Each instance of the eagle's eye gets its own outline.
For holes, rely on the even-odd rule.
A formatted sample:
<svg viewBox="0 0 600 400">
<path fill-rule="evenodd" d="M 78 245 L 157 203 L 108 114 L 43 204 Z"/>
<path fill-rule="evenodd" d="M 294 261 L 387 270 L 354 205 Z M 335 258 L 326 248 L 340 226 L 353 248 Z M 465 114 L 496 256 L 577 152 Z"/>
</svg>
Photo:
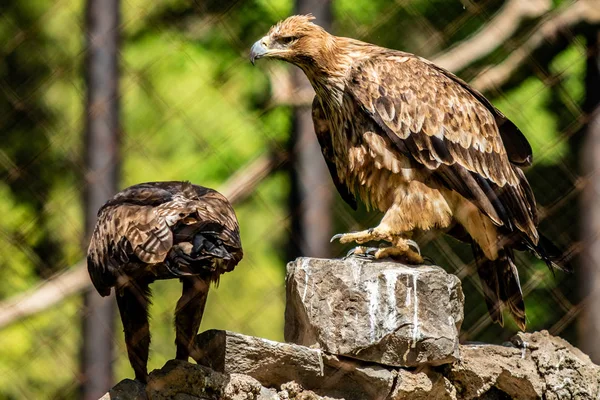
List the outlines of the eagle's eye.
<svg viewBox="0 0 600 400">
<path fill-rule="evenodd" d="M 291 44 L 292 43 L 297 40 L 297 37 L 295 36 L 284 36 L 279 39 L 279 42 L 286 46 Z"/>
</svg>

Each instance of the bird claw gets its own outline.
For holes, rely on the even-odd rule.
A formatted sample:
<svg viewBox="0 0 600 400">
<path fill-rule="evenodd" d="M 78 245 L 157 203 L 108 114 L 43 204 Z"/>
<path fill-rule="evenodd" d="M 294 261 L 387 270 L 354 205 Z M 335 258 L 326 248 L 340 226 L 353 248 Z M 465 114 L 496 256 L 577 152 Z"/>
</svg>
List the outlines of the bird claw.
<svg viewBox="0 0 600 400">
<path fill-rule="evenodd" d="M 406 244 L 414 248 L 419 255 L 421 255 L 421 251 L 419 245 L 415 241 L 410 239 L 406 239 Z"/>
<path fill-rule="evenodd" d="M 385 239 L 375 234 L 375 228 L 371 228 L 363 231 L 350 232 L 346 233 L 340 233 L 333 236 L 330 240 L 330 242 L 337 240 L 341 243 L 347 243 L 354 242 L 358 244 Z"/>
<path fill-rule="evenodd" d="M 342 259 L 346 259 L 350 257 L 356 257 L 363 258 L 371 260 L 375 260 L 375 254 L 379 249 L 380 248 L 373 247 L 357 246 L 348 251 L 347 255 Z"/>
<path fill-rule="evenodd" d="M 435 261 L 430 257 L 428 256 L 422 256 L 424 262 L 425 262 L 429 265 L 436 265 Z"/>
<path fill-rule="evenodd" d="M 331 237 L 330 242 L 331 243 L 336 240 L 342 239 L 341 238 L 345 235 L 342 233 L 338 233 Z"/>
</svg>

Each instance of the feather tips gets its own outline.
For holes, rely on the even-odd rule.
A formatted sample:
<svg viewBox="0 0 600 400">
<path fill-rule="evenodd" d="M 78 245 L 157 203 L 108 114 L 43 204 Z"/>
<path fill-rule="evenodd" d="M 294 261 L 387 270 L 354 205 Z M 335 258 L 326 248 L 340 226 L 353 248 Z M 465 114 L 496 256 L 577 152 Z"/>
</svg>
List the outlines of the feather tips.
<svg viewBox="0 0 600 400">
<path fill-rule="evenodd" d="M 312 115 L 315 132 L 321 148 L 323 156 L 325 160 L 335 186 L 342 198 L 353 210 L 357 210 L 357 200 L 340 177 L 340 174 L 336 166 L 333 145 L 331 139 L 330 125 L 321 106 L 319 99 L 315 96 L 312 106 Z"/>
</svg>

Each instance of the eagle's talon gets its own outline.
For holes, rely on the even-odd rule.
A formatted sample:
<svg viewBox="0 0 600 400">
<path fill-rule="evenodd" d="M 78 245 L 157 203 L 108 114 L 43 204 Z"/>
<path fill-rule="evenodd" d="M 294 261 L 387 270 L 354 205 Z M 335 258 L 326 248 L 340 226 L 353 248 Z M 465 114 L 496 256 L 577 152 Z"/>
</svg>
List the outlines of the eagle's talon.
<svg viewBox="0 0 600 400">
<path fill-rule="evenodd" d="M 331 238 L 330 243 L 337 239 L 341 244 L 354 242 L 358 244 L 366 243 L 372 241 L 387 240 L 386 237 L 379 234 L 376 228 L 371 228 L 366 230 L 353 232 L 336 234 Z"/>
<path fill-rule="evenodd" d="M 435 261 L 430 257 L 428 256 L 422 256 L 423 260 L 423 262 L 428 264 L 429 265 L 436 265 Z"/>
<path fill-rule="evenodd" d="M 380 249 L 373 247 L 357 246 L 348 251 L 348 252 L 344 258 L 345 259 L 349 258 L 350 257 L 357 257 L 364 258 L 372 260 L 375 259 L 375 253 Z"/>
<path fill-rule="evenodd" d="M 406 244 L 414 248 L 419 255 L 421 255 L 421 251 L 419 245 L 415 241 L 410 239 L 406 239 Z"/>
<path fill-rule="evenodd" d="M 331 237 L 330 242 L 331 243 L 342 238 L 345 235 L 342 233 L 338 233 Z"/>
<path fill-rule="evenodd" d="M 353 256 L 357 256 L 358 254 L 355 253 L 356 248 L 353 248 L 349 250 L 343 258 L 344 260 L 348 258 Z"/>
<path fill-rule="evenodd" d="M 374 255 L 375 259 L 379 260 L 389 258 L 393 260 L 402 262 L 410 264 L 419 265 L 423 263 L 423 257 L 418 253 L 413 250 L 408 246 L 387 246 L 387 247 L 379 247 Z"/>
</svg>

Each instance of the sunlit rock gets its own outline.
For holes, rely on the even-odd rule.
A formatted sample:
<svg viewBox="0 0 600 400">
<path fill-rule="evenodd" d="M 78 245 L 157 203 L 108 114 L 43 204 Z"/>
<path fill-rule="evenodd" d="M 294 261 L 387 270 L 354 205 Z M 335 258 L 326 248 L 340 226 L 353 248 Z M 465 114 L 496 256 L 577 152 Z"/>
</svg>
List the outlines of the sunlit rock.
<svg viewBox="0 0 600 400">
<path fill-rule="evenodd" d="M 229 374 L 245 374 L 255 379 L 266 387 L 278 387 L 292 380 L 305 389 L 312 390 L 319 395 L 350 400 L 370 399 L 375 400 L 386 400 L 392 389 L 395 372 L 379 365 L 341 357 L 323 352 L 319 349 L 313 349 L 293 344 L 283 343 L 222 330 L 210 330 L 198 335 L 196 341 L 198 347 L 202 349 L 203 357 L 197 360 L 199 364 L 209 367 L 219 372 Z"/>
<path fill-rule="evenodd" d="M 436 266 L 409 266 L 394 262 L 374 262 L 360 258 L 353 257 L 343 260 L 300 258 L 287 265 L 287 295 L 285 329 L 285 341 L 308 346 L 318 347 L 328 352 L 393 366 L 416 366 L 422 364 L 440 365 L 454 361 L 458 354 L 458 335 L 463 318 L 464 298 L 459 279 Z"/>
</svg>

